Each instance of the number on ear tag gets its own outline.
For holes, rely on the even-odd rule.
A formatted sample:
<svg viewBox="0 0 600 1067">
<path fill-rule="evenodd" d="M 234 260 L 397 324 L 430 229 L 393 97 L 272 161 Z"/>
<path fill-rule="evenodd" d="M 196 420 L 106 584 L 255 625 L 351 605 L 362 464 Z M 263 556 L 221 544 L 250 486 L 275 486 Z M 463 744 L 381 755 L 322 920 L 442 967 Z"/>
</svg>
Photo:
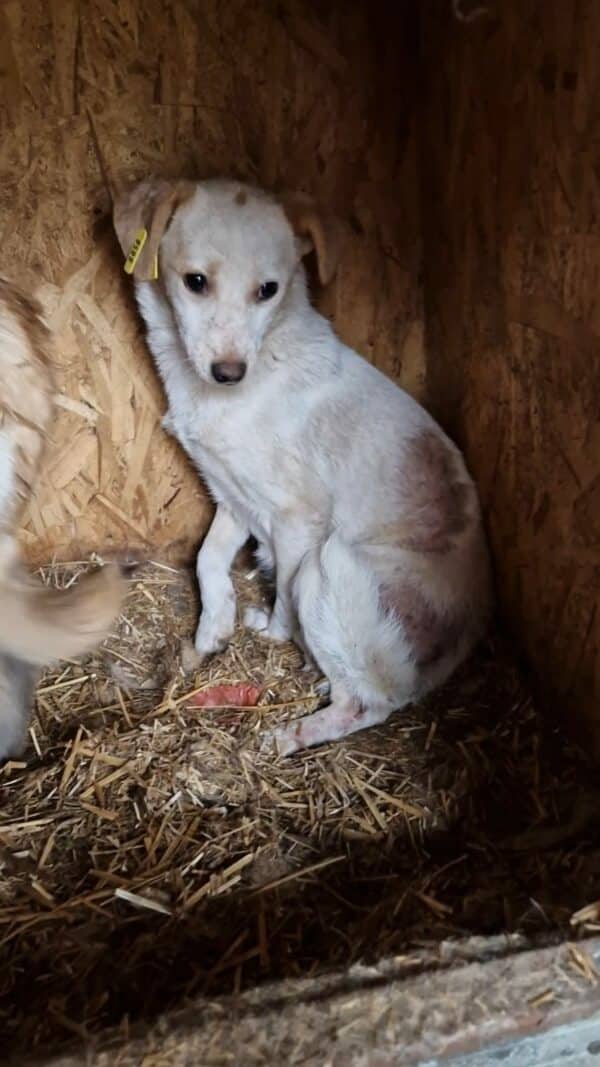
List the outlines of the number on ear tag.
<svg viewBox="0 0 600 1067">
<path fill-rule="evenodd" d="M 137 262 L 148 237 L 148 233 L 146 229 L 142 228 L 135 233 L 132 245 L 125 261 L 124 267 L 124 271 L 129 274 L 133 274 Z"/>
</svg>

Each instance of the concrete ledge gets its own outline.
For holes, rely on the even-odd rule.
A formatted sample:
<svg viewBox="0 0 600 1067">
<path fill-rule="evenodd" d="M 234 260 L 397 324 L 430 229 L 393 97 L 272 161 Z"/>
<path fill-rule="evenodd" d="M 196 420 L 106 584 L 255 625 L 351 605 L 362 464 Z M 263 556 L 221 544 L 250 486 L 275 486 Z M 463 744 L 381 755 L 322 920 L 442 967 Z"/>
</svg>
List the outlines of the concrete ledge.
<svg viewBox="0 0 600 1067">
<path fill-rule="evenodd" d="M 151 1067 L 214 1067 L 277 1064 L 329 1067 L 442 1067 L 490 1067 L 497 1062 L 522 1067 L 600 1065 L 600 939 L 526 950 L 518 937 L 482 939 L 440 946 L 430 969 L 412 972 L 410 957 L 384 962 L 375 967 L 355 967 L 346 973 L 266 985 L 237 997 L 203 1000 L 126 1034 L 114 1032 L 105 1035 L 94 1047 L 80 1048 L 69 1054 L 36 1062 L 51 1067 L 75 1067 L 84 1063 L 90 1067 Z"/>
</svg>

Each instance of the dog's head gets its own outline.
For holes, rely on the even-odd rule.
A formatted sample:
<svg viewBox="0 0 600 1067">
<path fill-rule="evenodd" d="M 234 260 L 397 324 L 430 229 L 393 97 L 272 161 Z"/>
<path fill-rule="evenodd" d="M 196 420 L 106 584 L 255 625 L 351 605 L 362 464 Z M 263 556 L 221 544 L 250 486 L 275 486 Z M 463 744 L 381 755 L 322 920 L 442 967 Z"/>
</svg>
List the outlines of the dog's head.
<svg viewBox="0 0 600 1067">
<path fill-rule="evenodd" d="M 273 323 L 303 256 L 315 250 L 321 283 L 328 284 L 336 270 L 334 225 L 328 224 L 310 199 L 296 195 L 279 202 L 261 191 L 231 181 L 171 182 L 143 181 L 119 195 L 114 207 L 114 225 L 126 259 L 126 268 L 139 282 L 158 279 L 169 301 L 185 352 L 200 378 L 213 384 L 235 385 L 252 372 L 265 337 Z"/>
</svg>

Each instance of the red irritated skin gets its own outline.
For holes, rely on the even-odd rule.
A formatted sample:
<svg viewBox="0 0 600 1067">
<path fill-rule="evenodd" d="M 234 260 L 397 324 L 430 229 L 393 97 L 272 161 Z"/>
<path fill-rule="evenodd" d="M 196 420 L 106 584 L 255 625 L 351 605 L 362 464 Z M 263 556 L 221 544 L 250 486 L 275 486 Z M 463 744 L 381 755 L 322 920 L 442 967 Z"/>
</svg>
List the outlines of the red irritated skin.
<svg viewBox="0 0 600 1067">
<path fill-rule="evenodd" d="M 218 685 L 210 687 L 192 695 L 186 703 L 191 707 L 215 708 L 234 707 L 253 707 L 257 705 L 261 691 L 260 687 L 249 683 Z"/>
</svg>

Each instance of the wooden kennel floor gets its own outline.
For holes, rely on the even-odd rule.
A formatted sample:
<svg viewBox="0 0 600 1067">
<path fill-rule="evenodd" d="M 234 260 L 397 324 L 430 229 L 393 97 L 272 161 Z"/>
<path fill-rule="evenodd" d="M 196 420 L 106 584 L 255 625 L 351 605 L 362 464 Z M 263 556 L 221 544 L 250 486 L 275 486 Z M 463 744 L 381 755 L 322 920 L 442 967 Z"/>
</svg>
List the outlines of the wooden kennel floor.
<svg viewBox="0 0 600 1067">
<path fill-rule="evenodd" d="M 520 932 L 527 938 L 577 936 L 600 929 L 600 875 L 599 791 L 580 754 L 540 718 L 501 639 L 494 636 L 456 677 L 424 706 L 397 714 L 386 726 L 286 761 L 276 761 L 259 750 L 263 728 L 316 706 L 315 678 L 302 672 L 299 654 L 239 630 L 229 650 L 195 675 L 181 669 L 181 642 L 192 633 L 196 608 L 190 575 L 156 563 L 137 573 L 118 628 L 106 647 L 80 664 L 62 664 L 42 679 L 27 759 L 0 770 L 0 1030 L 5 1054 L 60 1047 L 111 1026 L 150 1018 L 197 995 L 239 991 L 272 979 L 312 976 L 354 963 L 395 956 L 415 966 L 439 941 L 470 933 Z M 186 694 L 217 681 L 254 681 L 263 688 L 259 708 L 210 710 L 186 707 Z M 260 598 L 259 580 L 242 565 L 236 579 L 242 601 Z M 48 582 L 69 582 L 77 568 L 56 567 L 45 572 Z"/>
</svg>

